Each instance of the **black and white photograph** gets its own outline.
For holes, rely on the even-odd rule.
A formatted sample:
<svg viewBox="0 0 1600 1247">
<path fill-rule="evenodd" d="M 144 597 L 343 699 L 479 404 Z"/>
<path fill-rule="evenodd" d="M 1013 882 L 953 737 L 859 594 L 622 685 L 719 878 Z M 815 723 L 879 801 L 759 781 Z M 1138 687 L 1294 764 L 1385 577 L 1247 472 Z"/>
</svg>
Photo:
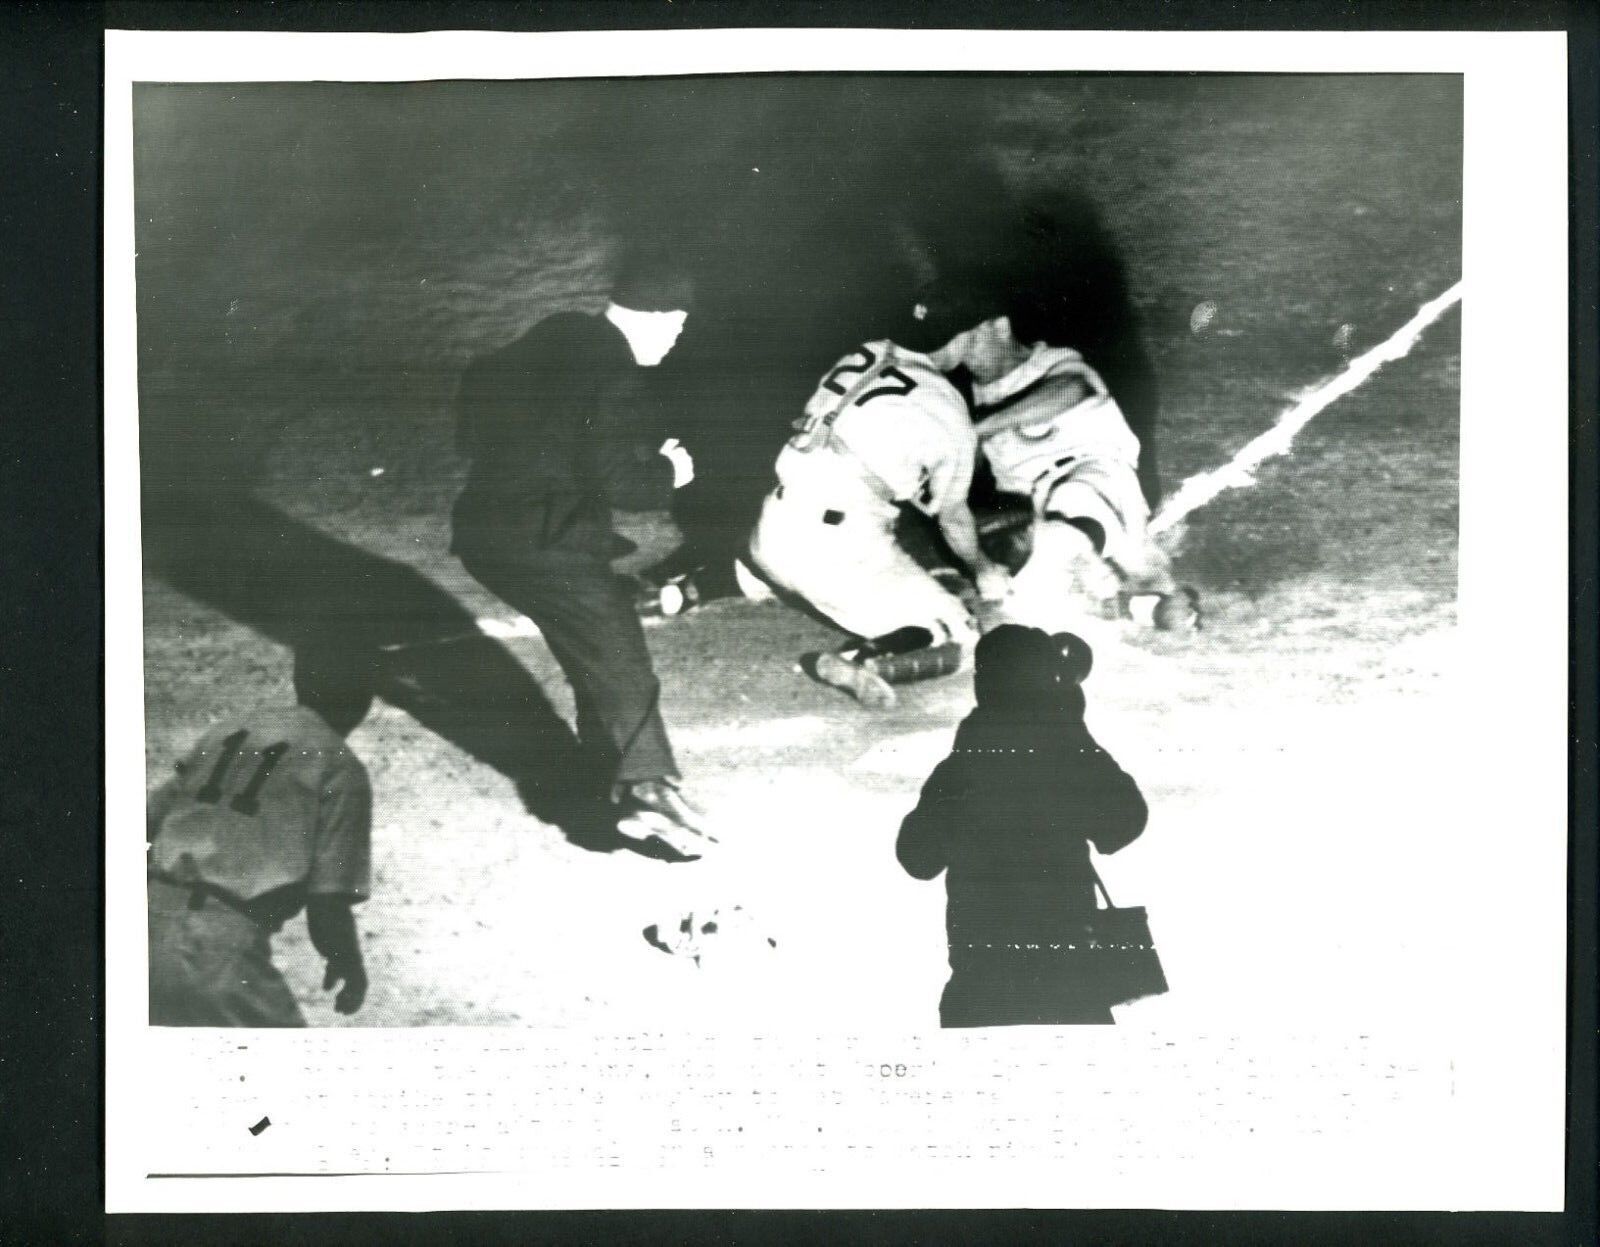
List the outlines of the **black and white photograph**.
<svg viewBox="0 0 1600 1247">
<path fill-rule="evenodd" d="M 1562 723 L 1509 722 L 1492 704 L 1519 659 L 1483 651 L 1463 627 L 1467 559 L 1530 548 L 1559 561 L 1564 513 L 1563 407 L 1480 405 L 1505 453 L 1485 468 L 1463 412 L 1463 331 L 1493 266 L 1463 264 L 1469 103 L 1464 72 L 1083 67 L 880 69 L 564 71 L 536 42 L 538 71 L 329 76 L 267 52 L 266 74 L 136 73 L 127 87 L 129 215 L 108 190 L 108 265 L 131 274 L 119 351 L 137 389 L 108 406 L 108 473 L 119 473 L 138 567 L 120 564 L 142 726 L 146 870 L 138 879 L 131 821 L 109 828 L 112 946 L 147 931 L 142 978 L 119 997 L 149 1041 L 288 1051 L 269 1031 L 363 1030 L 339 1051 L 473 1029 L 583 1047 L 586 1035 L 845 1037 L 883 1033 L 1106 1059 L 1137 1083 L 1139 1059 L 1190 1037 L 1292 1035 L 1442 1099 L 1455 1096 L 1453 1048 L 1381 1066 L 1468 1018 L 1560 1021 L 1562 793 L 1495 733 L 1560 744 Z M 1519 927 L 1537 959 L 1488 938 L 1464 956 L 1462 939 L 1497 888 L 1521 888 L 1537 918 Z M 1559 1083 L 1561 1033 L 1530 1037 Z M 1519 810 L 1522 828 L 1473 821 Z"/>
</svg>

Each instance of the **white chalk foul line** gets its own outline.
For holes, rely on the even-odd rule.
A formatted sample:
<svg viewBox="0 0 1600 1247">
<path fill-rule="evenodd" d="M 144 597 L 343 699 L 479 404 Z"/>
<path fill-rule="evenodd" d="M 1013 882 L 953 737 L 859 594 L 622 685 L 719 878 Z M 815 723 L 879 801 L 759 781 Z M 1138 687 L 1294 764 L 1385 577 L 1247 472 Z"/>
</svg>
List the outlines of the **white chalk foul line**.
<svg viewBox="0 0 1600 1247">
<path fill-rule="evenodd" d="M 1412 318 L 1387 340 L 1350 361 L 1343 371 L 1305 393 L 1281 414 L 1274 426 L 1242 447 L 1226 465 L 1186 479 L 1168 500 L 1149 526 L 1153 534 L 1164 532 L 1226 490 L 1255 484 L 1254 472 L 1265 460 L 1289 453 L 1294 437 L 1320 412 L 1364 383 L 1385 364 L 1408 355 L 1425 329 L 1462 298 L 1462 282 L 1457 283 L 1422 306 Z"/>
</svg>

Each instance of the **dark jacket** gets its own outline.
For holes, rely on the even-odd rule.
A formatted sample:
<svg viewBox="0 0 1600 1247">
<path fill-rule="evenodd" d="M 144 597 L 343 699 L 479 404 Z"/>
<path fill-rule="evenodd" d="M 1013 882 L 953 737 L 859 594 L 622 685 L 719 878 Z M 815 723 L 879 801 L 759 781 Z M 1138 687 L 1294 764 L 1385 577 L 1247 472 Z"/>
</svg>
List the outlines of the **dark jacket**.
<svg viewBox="0 0 1600 1247">
<path fill-rule="evenodd" d="M 642 370 L 635 365 L 624 335 L 603 317 L 564 312 L 545 319 L 508 346 L 473 362 L 463 376 L 459 397 L 459 446 L 471 463 L 468 480 L 454 510 L 453 551 L 465 557 L 536 563 L 607 562 L 631 547 L 612 530 L 611 509 L 640 512 L 670 508 L 673 470 L 651 439 L 643 408 Z"/>
<path fill-rule="evenodd" d="M 1132 842 L 1144 830 L 1148 808 L 1136 784 L 1092 738 L 1077 708 L 1064 709 L 1054 703 L 1004 711 L 979 706 L 961 723 L 952 752 L 929 776 L 916 808 L 903 820 L 896 851 L 902 866 L 916 878 L 930 879 L 947 869 L 947 929 L 952 948 L 1008 941 L 1049 941 L 1069 928 L 1074 916 L 1095 905 L 1088 845 L 1110 854 Z"/>
</svg>

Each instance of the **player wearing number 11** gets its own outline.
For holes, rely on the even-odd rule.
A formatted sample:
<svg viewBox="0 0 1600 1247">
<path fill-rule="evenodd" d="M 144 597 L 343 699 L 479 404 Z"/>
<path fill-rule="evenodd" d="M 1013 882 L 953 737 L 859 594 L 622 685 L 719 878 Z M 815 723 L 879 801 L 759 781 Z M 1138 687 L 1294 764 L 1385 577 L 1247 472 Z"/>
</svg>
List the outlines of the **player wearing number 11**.
<svg viewBox="0 0 1600 1247">
<path fill-rule="evenodd" d="M 366 770 L 344 741 L 371 706 L 370 685 L 335 655 L 303 653 L 297 657 L 295 679 L 298 707 L 264 709 L 220 724 L 204 735 L 150 800 L 147 813 L 151 1025 L 284 1027 L 306 1025 L 295 998 L 271 960 L 270 937 L 304 907 L 311 941 L 327 962 L 324 988 L 341 985 L 334 1005 L 341 1014 L 359 1010 L 368 982 L 350 906 L 368 896 L 372 795 Z"/>
</svg>

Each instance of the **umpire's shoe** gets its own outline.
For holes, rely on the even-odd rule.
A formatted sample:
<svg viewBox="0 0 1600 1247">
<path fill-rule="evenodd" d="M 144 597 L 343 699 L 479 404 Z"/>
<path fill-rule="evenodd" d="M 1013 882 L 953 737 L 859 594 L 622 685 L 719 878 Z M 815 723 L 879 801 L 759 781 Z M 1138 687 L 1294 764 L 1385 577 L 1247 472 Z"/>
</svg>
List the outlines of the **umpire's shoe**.
<svg viewBox="0 0 1600 1247">
<path fill-rule="evenodd" d="M 641 840 L 656 838 L 685 858 L 696 858 L 702 855 L 707 844 L 718 843 L 707 827 L 704 815 L 686 800 L 671 781 L 661 778 L 630 782 L 625 785 L 619 799 L 620 812 L 617 825 L 618 834 Z"/>
</svg>

